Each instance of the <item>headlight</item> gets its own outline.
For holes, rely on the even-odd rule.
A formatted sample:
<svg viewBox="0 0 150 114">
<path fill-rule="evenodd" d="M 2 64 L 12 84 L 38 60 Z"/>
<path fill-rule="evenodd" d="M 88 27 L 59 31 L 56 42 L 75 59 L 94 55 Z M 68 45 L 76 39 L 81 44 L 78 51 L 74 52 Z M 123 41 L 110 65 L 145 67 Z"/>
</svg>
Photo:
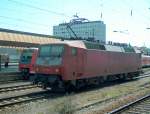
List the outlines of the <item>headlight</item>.
<svg viewBox="0 0 150 114">
<path fill-rule="evenodd" d="M 58 73 L 59 71 L 58 67 L 57 69 L 56 67 L 55 72 Z"/>
<path fill-rule="evenodd" d="M 37 67 L 36 69 L 37 73 L 39 70 Z"/>
</svg>

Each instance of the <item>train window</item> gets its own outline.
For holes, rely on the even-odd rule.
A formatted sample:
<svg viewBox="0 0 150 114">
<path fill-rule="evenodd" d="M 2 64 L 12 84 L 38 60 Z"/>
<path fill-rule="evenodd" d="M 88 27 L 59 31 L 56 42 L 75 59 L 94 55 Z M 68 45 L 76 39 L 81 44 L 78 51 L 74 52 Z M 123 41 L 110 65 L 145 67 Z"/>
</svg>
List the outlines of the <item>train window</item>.
<svg viewBox="0 0 150 114">
<path fill-rule="evenodd" d="M 32 56 L 33 51 L 28 50 L 24 50 L 22 53 L 20 62 L 23 63 L 30 63 Z"/>
<path fill-rule="evenodd" d="M 41 46 L 40 51 L 40 56 L 44 56 L 42 57 L 46 56 L 49 56 L 50 54 L 50 52 L 51 46 L 50 46 L 44 45 L 46 46 Z"/>
<path fill-rule="evenodd" d="M 51 56 L 55 56 L 59 57 L 62 56 L 62 55 L 64 51 L 64 46 L 60 45 L 55 45 L 57 46 L 52 46 L 51 51 Z"/>
<path fill-rule="evenodd" d="M 72 55 L 75 56 L 77 55 L 77 49 L 76 48 L 72 48 Z"/>
<path fill-rule="evenodd" d="M 32 59 L 32 56 L 27 56 L 27 59 Z"/>
<path fill-rule="evenodd" d="M 45 46 L 41 46 L 40 51 L 40 56 L 43 57 L 48 57 L 52 56 L 55 57 L 53 56 L 58 57 L 62 56 L 62 55 L 64 51 L 64 46 L 62 45 L 43 45 Z"/>
</svg>

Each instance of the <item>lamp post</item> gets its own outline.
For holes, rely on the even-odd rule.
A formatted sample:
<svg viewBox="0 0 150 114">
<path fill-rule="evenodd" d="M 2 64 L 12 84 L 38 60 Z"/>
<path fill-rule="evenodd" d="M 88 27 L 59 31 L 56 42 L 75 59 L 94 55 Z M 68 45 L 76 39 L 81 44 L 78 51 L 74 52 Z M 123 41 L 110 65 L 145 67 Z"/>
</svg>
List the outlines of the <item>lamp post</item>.
<svg viewBox="0 0 150 114">
<path fill-rule="evenodd" d="M 113 30 L 113 32 L 118 33 L 120 33 L 119 37 L 120 35 L 124 35 L 120 37 L 122 37 L 126 38 L 121 40 L 125 40 L 122 42 L 130 42 L 129 39 L 130 35 L 128 30 Z"/>
<path fill-rule="evenodd" d="M 128 30 L 121 30 L 117 31 L 119 30 L 115 30 L 112 32 L 117 32 L 125 34 L 129 34 Z"/>
</svg>

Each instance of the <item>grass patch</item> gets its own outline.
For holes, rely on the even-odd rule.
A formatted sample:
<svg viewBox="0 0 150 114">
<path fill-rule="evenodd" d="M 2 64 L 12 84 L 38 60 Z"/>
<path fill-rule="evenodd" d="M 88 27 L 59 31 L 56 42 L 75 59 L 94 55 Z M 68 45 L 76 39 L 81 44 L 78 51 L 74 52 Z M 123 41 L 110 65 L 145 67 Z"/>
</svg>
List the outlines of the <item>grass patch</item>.
<svg viewBox="0 0 150 114">
<path fill-rule="evenodd" d="M 55 106 L 55 111 L 59 114 L 74 114 L 74 111 L 75 107 L 72 100 L 73 99 L 72 95 L 66 95 L 63 101 L 59 104 Z"/>
</svg>

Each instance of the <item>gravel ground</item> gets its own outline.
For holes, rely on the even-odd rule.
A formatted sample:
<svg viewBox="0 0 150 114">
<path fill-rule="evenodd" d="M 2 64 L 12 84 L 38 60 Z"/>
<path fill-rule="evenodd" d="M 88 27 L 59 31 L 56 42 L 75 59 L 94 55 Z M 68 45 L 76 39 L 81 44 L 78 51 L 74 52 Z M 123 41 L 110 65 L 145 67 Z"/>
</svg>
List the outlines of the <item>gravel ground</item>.
<svg viewBox="0 0 150 114">
<path fill-rule="evenodd" d="M 128 96 L 129 95 L 133 97 L 133 95 L 140 94 L 142 95 L 144 93 L 150 92 L 150 77 L 146 77 L 138 80 L 127 82 L 129 83 L 124 83 L 108 87 L 104 87 L 99 89 L 89 91 L 78 93 L 73 94 L 68 96 L 63 96 L 58 98 L 52 99 L 47 100 L 47 99 L 20 105 L 21 106 L 16 106 L 12 108 L 5 109 L 0 112 L 0 114 L 62 114 L 57 112 L 63 112 L 62 108 L 63 109 L 62 107 L 67 106 L 64 108 L 70 110 L 71 108 L 73 109 L 93 103 L 99 101 L 101 101 L 101 103 L 96 106 L 85 109 L 81 111 L 76 112 L 76 114 L 82 113 L 84 114 L 91 113 L 95 114 L 96 112 L 99 114 L 103 108 L 109 107 L 113 105 L 109 103 L 115 102 L 119 101 L 118 100 Z M 105 101 L 106 99 L 106 103 Z"/>
<path fill-rule="evenodd" d="M 145 72 L 150 71 L 150 68 L 144 68 L 142 69 L 144 73 Z"/>
<path fill-rule="evenodd" d="M 101 103 L 95 106 L 92 106 L 85 109 L 81 111 L 76 112 L 75 114 L 106 114 L 117 108 L 119 108 L 121 106 L 125 105 L 130 102 L 134 101 L 139 98 L 141 98 L 141 97 L 146 95 L 150 93 L 150 92 L 149 88 L 146 88 L 146 89 L 134 92 L 127 95 L 122 95 L 124 96 L 119 97 L 116 99 L 112 99 L 106 102 Z"/>
</svg>

